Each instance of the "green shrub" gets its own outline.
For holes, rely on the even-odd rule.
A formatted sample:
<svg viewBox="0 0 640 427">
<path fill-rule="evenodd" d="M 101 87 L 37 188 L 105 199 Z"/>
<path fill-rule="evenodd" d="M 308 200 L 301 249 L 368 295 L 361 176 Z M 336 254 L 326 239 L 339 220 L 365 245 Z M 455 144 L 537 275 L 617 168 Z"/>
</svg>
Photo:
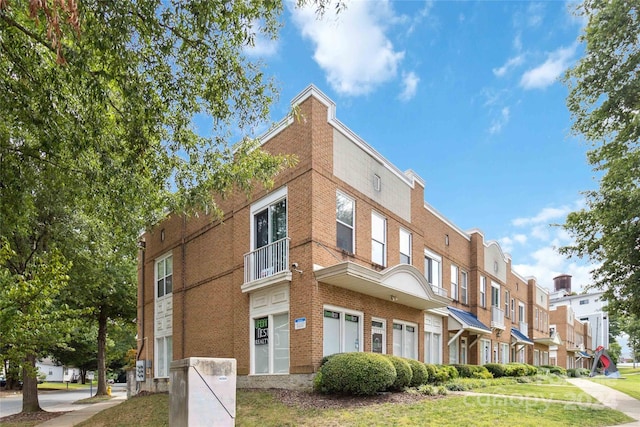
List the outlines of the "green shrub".
<svg viewBox="0 0 640 427">
<path fill-rule="evenodd" d="M 527 376 L 535 376 L 539 374 L 538 369 L 536 366 L 528 364 L 524 364 L 527 368 Z"/>
<path fill-rule="evenodd" d="M 320 389 L 325 393 L 331 393 L 353 395 L 372 395 L 378 392 L 386 390 L 396 381 L 396 371 L 394 365 L 388 358 L 381 354 L 360 352 L 339 353 L 328 359 L 321 369 Z"/>
<path fill-rule="evenodd" d="M 425 364 L 425 368 L 427 369 L 428 378 L 427 382 L 430 383 L 435 383 L 435 378 L 437 370 L 436 366 L 433 364 Z"/>
<path fill-rule="evenodd" d="M 521 377 L 526 376 L 528 372 L 528 368 L 524 364 L 518 363 L 508 363 L 505 367 L 505 376 L 514 377 Z"/>
<path fill-rule="evenodd" d="M 313 389 L 316 393 L 317 392 L 323 393 L 324 391 L 322 385 L 322 372 L 318 371 L 314 377 L 313 380 Z"/>
<path fill-rule="evenodd" d="M 395 368 L 396 372 L 396 377 L 394 382 L 389 388 L 392 390 L 400 391 L 409 386 L 412 380 L 412 375 L 413 377 L 411 366 L 407 360 L 407 359 L 392 355 L 385 355 L 393 364 Z"/>
<path fill-rule="evenodd" d="M 424 384 L 427 384 L 428 380 L 428 372 L 426 367 L 423 363 L 413 359 L 406 359 L 410 366 L 412 371 L 412 377 L 411 381 L 409 385 L 412 387 L 417 387 Z"/>
<path fill-rule="evenodd" d="M 460 378 L 469 378 L 488 379 L 493 377 L 491 373 L 483 366 L 473 365 L 466 365 L 452 365 L 458 372 Z"/>
<path fill-rule="evenodd" d="M 433 377 L 430 376 L 430 383 L 435 384 L 442 384 L 447 382 L 452 379 L 450 375 L 452 372 L 448 369 L 451 368 L 457 373 L 455 368 L 444 365 L 435 365 L 435 373 Z"/>
<path fill-rule="evenodd" d="M 341 354 L 339 353 L 333 353 L 335 354 L 328 355 L 323 357 L 321 361 L 320 367 L 324 366 L 325 363 L 331 358 L 337 354 Z"/>
<path fill-rule="evenodd" d="M 549 371 L 550 374 L 561 375 L 566 377 L 567 373 L 566 369 L 559 366 L 549 365 L 543 365 L 538 368 L 542 368 Z"/>
<path fill-rule="evenodd" d="M 571 369 L 567 369 L 567 376 L 571 377 L 575 377 L 577 378 L 582 377 L 589 376 L 590 372 L 590 370 L 583 368 L 573 368 Z"/>
<path fill-rule="evenodd" d="M 448 394 L 448 390 L 443 386 L 436 386 L 428 384 L 426 384 L 419 387 L 418 388 L 418 392 L 429 396 L 447 395 Z"/>
<path fill-rule="evenodd" d="M 506 376 L 507 376 L 506 371 L 506 365 L 501 364 L 497 363 L 488 363 L 483 366 L 493 375 L 494 378 L 500 378 Z"/>
</svg>

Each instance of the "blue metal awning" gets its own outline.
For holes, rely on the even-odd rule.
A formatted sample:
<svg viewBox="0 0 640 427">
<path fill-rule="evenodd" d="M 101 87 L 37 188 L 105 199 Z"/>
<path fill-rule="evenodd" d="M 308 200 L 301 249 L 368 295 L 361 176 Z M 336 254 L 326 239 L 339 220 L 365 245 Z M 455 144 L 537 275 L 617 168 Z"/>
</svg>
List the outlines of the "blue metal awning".
<svg viewBox="0 0 640 427">
<path fill-rule="evenodd" d="M 515 337 L 515 342 L 518 344 L 527 344 L 532 345 L 534 344 L 527 336 L 522 333 L 519 329 L 512 327 L 511 330 L 511 335 L 514 339 Z"/>
<path fill-rule="evenodd" d="M 467 311 L 462 310 L 454 307 L 449 306 L 448 309 L 451 317 L 459 323 L 461 327 L 460 329 L 467 330 L 477 333 L 486 334 L 491 334 L 491 329 L 485 325 L 473 314 Z"/>
</svg>

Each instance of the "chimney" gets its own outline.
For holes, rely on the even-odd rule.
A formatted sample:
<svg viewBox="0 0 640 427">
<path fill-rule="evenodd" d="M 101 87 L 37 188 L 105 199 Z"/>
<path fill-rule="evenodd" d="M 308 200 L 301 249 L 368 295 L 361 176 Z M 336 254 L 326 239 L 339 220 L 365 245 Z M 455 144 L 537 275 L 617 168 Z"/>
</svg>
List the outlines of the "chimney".
<svg viewBox="0 0 640 427">
<path fill-rule="evenodd" d="M 554 290 L 557 292 L 563 290 L 567 293 L 565 294 L 571 294 L 571 280 L 572 276 L 567 274 L 563 274 L 553 278 L 554 284 Z"/>
</svg>

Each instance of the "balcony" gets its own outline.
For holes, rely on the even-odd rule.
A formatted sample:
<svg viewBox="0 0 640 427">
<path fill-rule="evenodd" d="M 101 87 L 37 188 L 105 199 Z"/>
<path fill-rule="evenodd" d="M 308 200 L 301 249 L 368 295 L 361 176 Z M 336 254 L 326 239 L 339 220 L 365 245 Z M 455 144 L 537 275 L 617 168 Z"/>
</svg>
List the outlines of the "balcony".
<svg viewBox="0 0 640 427">
<path fill-rule="evenodd" d="M 504 319 L 504 310 L 503 310 L 496 306 L 492 306 L 492 312 L 491 310 L 492 315 L 491 320 L 491 328 L 499 329 L 503 330 L 506 329 Z"/>
<path fill-rule="evenodd" d="M 444 288 L 432 284 L 431 287 L 433 291 L 436 295 L 444 297 L 448 297 L 448 291 Z"/>
<path fill-rule="evenodd" d="M 519 324 L 519 331 L 523 334 L 527 336 L 528 336 L 528 323 L 523 321 L 520 321 Z"/>
<path fill-rule="evenodd" d="M 244 255 L 244 283 L 242 288 L 244 292 L 285 280 L 291 280 L 291 271 L 289 265 L 289 238 L 284 238 L 275 242 L 252 251 Z"/>
</svg>

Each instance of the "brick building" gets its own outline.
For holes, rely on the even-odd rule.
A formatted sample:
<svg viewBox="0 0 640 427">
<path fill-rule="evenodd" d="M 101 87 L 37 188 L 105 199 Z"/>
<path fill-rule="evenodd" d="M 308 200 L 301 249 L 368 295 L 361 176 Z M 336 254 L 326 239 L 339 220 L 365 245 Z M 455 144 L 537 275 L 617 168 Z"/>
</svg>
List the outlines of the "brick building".
<svg viewBox="0 0 640 427">
<path fill-rule="evenodd" d="M 138 359 L 145 362 L 143 389 L 166 390 L 170 361 L 190 357 L 228 357 L 237 359 L 239 387 L 308 387 L 324 356 L 338 352 L 363 351 L 394 354 L 432 363 L 546 362 L 553 340 L 549 339 L 548 297 L 533 278 L 524 279 L 511 269 L 511 259 L 496 242 L 486 240 L 479 230 L 463 231 L 425 202 L 424 181 L 412 171 L 402 172 L 335 118 L 335 104 L 311 85 L 291 102 L 300 109 L 300 120 L 287 118 L 262 138 L 265 151 L 297 155 L 298 164 L 277 176 L 272 190 L 256 190 L 249 200 L 244 194 L 235 194 L 220 203 L 225 215 L 223 221 L 212 221 L 206 214 L 187 219 L 173 214 L 143 234 L 144 248 L 140 253 L 138 305 Z"/>
</svg>

